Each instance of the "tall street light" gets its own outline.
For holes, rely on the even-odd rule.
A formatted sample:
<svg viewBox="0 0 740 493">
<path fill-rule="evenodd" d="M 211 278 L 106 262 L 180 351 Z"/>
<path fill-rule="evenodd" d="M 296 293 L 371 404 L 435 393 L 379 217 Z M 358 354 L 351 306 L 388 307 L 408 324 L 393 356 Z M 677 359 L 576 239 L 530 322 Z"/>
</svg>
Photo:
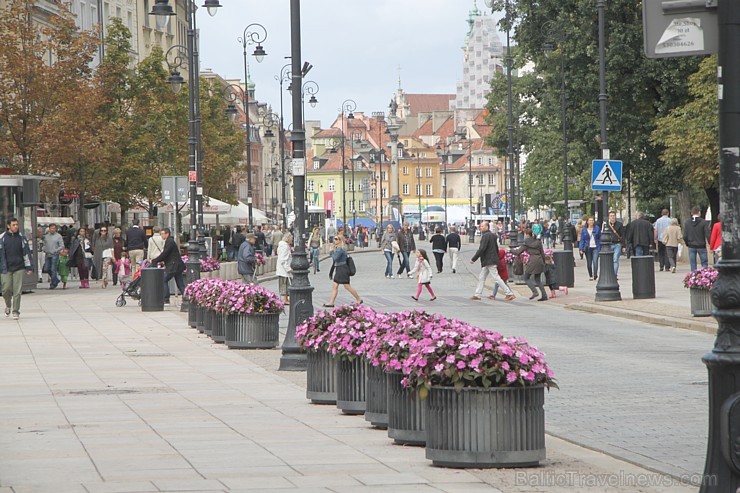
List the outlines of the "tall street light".
<svg viewBox="0 0 740 493">
<path fill-rule="evenodd" d="M 622 299 L 613 264 L 614 255 L 611 248 L 612 241 L 611 228 L 607 227 L 609 206 L 608 197 L 606 190 L 603 194 L 601 236 L 601 250 L 599 254 L 599 266 L 600 274 L 596 288 L 595 301 L 618 301 Z M 607 118 L 606 107 L 607 99 L 605 69 L 605 16 L 606 0 L 597 0 L 598 20 L 599 56 L 599 93 L 598 97 L 600 110 L 600 135 L 602 159 L 610 159 L 607 141 Z"/>
<path fill-rule="evenodd" d="M 342 165 L 341 169 L 342 183 L 343 222 L 346 234 L 347 223 L 346 204 L 346 184 L 345 173 L 346 169 L 345 158 L 345 111 L 347 114 L 346 120 L 351 120 L 355 118 L 353 113 L 356 109 L 357 104 L 352 99 L 348 99 L 342 102 L 340 111 L 341 111 L 341 127 L 342 132 L 341 151 Z"/>
<path fill-rule="evenodd" d="M 422 214 L 421 197 L 422 190 L 421 179 L 420 154 L 417 150 L 417 153 L 409 156 L 413 158 L 415 157 L 417 162 L 416 170 L 417 182 L 417 197 L 418 201 L 419 221 L 419 240 L 424 240 L 425 236 L 423 226 Z"/>
<path fill-rule="evenodd" d="M 248 207 L 248 218 L 249 226 L 253 228 L 253 202 L 252 179 L 251 152 L 251 125 L 249 111 L 249 79 L 247 49 L 248 46 L 254 44 L 256 45 L 253 55 L 258 63 L 262 62 L 266 54 L 262 44 L 267 38 L 268 32 L 261 24 L 253 23 L 246 26 L 243 32 L 243 35 L 237 38 L 238 42 L 243 46 L 243 55 L 244 77 L 246 89 L 243 93 L 244 97 L 246 144 L 247 183 L 248 189 L 247 203 Z"/>
<path fill-rule="evenodd" d="M 281 207 L 282 212 L 283 226 L 287 228 L 287 208 L 286 185 L 285 154 L 285 150 L 284 146 L 285 140 L 285 133 L 283 101 L 283 84 L 286 82 L 290 83 L 291 75 L 290 68 L 292 64 L 288 63 L 281 68 L 280 74 L 275 76 L 275 79 L 279 81 L 280 89 L 280 118 L 279 141 L 281 184 L 281 198 L 282 202 Z"/>
<path fill-rule="evenodd" d="M 292 157 L 293 193 L 295 208 L 297 235 L 291 266 L 294 275 L 292 284 L 289 288 L 290 304 L 288 327 L 283 345 L 279 369 L 292 371 L 305 370 L 307 365 L 306 353 L 301 352 L 295 338 L 295 328 L 313 315 L 312 294 L 313 288 L 310 284 L 308 276 L 309 264 L 305 248 L 306 240 L 305 191 L 306 185 L 305 132 L 303 122 L 301 94 L 295 90 L 292 94 L 292 120 L 293 128 L 291 135 L 293 153 Z M 302 87 L 302 79 L 307 71 L 301 63 L 300 14 L 300 0 L 290 0 L 292 83 L 294 87 Z"/>
<path fill-rule="evenodd" d="M 168 81 L 175 92 L 179 91 L 184 81 L 178 70 L 187 59 L 188 76 L 189 116 L 188 145 L 189 151 L 190 227 L 188 246 L 187 274 L 186 278 L 188 283 L 200 277 L 200 262 L 199 258 L 204 251 L 203 244 L 198 242 L 198 233 L 202 234 L 203 228 L 202 205 L 202 175 L 200 143 L 199 73 L 198 48 L 195 38 L 196 28 L 196 18 L 192 3 L 189 1 L 185 3 L 185 12 L 188 25 L 186 47 L 179 46 L 170 48 L 166 54 L 170 54 L 175 49 L 175 61 L 172 65 L 168 62 L 170 73 Z M 152 10 L 148 15 L 154 15 L 158 26 L 164 29 L 175 14 L 168 0 L 156 0 Z M 220 6 L 219 0 L 207 0 L 204 5 L 212 17 Z M 194 324 L 195 311 L 190 309 L 189 303 L 184 301 L 181 306 L 182 311 L 189 310 L 189 323 Z M 196 215 L 199 211 L 198 218 L 196 223 Z"/>
<path fill-rule="evenodd" d="M 308 96 L 308 102 L 311 108 L 315 108 L 318 103 L 318 99 L 316 97 L 319 91 L 319 85 L 315 81 L 312 80 L 303 82 L 302 91 L 302 109 L 304 117 L 304 127 L 305 125 L 305 101 Z"/>
<path fill-rule="evenodd" d="M 448 146 L 446 144 L 443 146 L 439 144 L 436 147 L 438 155 L 441 159 L 443 178 L 444 207 L 444 217 L 445 225 L 444 227 L 446 232 L 448 228 L 448 223 L 447 210 L 448 206 L 447 199 L 447 164 L 450 154 L 448 150 Z"/>
</svg>

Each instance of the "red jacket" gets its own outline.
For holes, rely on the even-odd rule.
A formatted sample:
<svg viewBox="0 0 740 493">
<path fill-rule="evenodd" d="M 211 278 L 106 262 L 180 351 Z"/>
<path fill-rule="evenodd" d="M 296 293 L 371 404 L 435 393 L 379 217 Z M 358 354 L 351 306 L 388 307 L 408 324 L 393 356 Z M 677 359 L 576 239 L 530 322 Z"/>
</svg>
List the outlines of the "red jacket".
<svg viewBox="0 0 740 493">
<path fill-rule="evenodd" d="M 507 281 L 509 280 L 508 273 L 508 269 L 505 260 L 506 251 L 502 249 L 498 250 L 499 261 L 497 265 L 497 269 L 498 273 L 502 280 Z"/>
<path fill-rule="evenodd" d="M 710 238 L 710 250 L 714 251 L 721 248 L 722 242 L 722 226 L 721 222 L 716 222 L 712 227 Z"/>
</svg>

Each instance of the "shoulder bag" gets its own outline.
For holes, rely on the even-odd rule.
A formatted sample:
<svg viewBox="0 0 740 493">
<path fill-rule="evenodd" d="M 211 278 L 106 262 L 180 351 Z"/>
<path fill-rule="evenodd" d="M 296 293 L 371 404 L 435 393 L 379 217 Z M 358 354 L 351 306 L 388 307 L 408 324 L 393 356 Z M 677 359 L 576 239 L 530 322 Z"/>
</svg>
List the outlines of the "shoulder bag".
<svg viewBox="0 0 740 493">
<path fill-rule="evenodd" d="M 356 273 L 356 266 L 352 257 L 351 256 L 347 256 L 347 261 L 346 261 L 349 273 L 349 276 L 354 276 Z"/>
</svg>

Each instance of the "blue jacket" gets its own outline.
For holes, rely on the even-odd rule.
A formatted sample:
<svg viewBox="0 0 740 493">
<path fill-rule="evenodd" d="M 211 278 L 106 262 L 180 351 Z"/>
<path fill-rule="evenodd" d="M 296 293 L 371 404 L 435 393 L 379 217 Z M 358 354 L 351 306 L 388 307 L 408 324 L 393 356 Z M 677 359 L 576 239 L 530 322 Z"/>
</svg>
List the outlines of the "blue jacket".
<svg viewBox="0 0 740 493">
<path fill-rule="evenodd" d="M 32 255 L 28 241 L 25 236 L 24 236 L 19 233 L 21 239 L 23 252 L 22 254 L 26 271 L 33 271 L 32 262 Z M 0 273 L 4 274 L 8 274 L 8 266 L 5 249 L 5 238 L 7 232 L 0 235 Z"/>
<path fill-rule="evenodd" d="M 579 243 L 579 250 L 585 251 L 589 248 L 590 242 L 590 236 L 586 227 L 583 227 Z M 595 240 L 597 251 L 600 251 L 601 245 L 600 241 L 601 233 L 600 228 L 594 224 L 593 233 Z"/>
</svg>

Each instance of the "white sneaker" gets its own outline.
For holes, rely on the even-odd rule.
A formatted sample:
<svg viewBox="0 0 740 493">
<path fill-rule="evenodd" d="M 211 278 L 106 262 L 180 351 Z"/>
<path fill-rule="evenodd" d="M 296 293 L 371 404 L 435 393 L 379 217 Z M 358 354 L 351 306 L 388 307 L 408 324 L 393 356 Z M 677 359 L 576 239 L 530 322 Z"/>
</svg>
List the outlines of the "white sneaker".
<svg viewBox="0 0 740 493">
<path fill-rule="evenodd" d="M 12 315 L 13 320 L 18 320 L 19 318 L 19 313 L 13 313 L 13 317 Z"/>
<path fill-rule="evenodd" d="M 9 317 L 11 313 L 11 309 L 6 307 L 5 310 L 5 316 L 8 317 Z"/>
</svg>

